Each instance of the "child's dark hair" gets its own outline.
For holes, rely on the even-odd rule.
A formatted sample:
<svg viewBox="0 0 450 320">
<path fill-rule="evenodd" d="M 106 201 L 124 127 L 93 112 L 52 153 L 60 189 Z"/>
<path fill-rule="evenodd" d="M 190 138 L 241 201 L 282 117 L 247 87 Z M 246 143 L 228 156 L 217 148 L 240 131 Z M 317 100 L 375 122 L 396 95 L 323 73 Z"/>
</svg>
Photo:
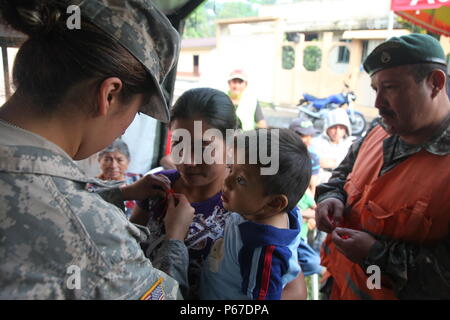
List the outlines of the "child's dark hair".
<svg viewBox="0 0 450 320">
<path fill-rule="evenodd" d="M 270 129 L 257 129 L 252 132 L 256 134 L 256 148 L 250 148 L 250 144 L 251 138 L 245 140 L 245 161 L 248 162 L 251 157 L 249 152 L 257 150 L 257 161 L 256 165 L 261 168 L 266 167 L 270 167 L 273 163 L 264 164 L 260 156 L 261 140 L 267 142 L 268 157 L 278 156 L 278 171 L 272 175 L 261 175 L 265 195 L 284 194 L 288 199 L 288 204 L 285 210 L 289 211 L 293 209 L 304 194 L 310 182 L 312 172 L 311 161 L 307 147 L 298 136 L 296 133 L 289 129 L 268 128 Z M 252 131 L 245 133 L 245 135 L 250 135 Z M 235 139 L 235 145 L 238 138 L 237 136 Z"/>
<path fill-rule="evenodd" d="M 224 93 L 218 90 L 210 88 L 195 88 L 185 92 L 178 98 L 171 111 L 171 122 L 177 119 L 190 119 L 196 117 L 202 118 L 208 125 L 220 131 L 225 139 L 227 129 L 237 129 L 237 119 L 234 105 L 228 96 Z"/>
</svg>

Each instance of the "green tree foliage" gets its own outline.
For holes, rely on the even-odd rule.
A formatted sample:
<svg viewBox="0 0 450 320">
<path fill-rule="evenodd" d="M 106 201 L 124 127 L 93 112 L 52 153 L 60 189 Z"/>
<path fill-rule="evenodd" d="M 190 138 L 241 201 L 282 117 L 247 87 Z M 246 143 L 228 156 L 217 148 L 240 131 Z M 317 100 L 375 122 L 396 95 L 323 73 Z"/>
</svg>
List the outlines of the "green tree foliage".
<svg viewBox="0 0 450 320">
<path fill-rule="evenodd" d="M 283 69 L 290 70 L 294 68 L 295 64 L 295 49 L 291 46 L 283 46 L 282 49 L 282 67 Z"/>
<path fill-rule="evenodd" d="M 228 19 L 245 17 L 258 16 L 258 5 L 276 4 L 276 0 L 248 0 L 244 2 L 240 1 L 220 3 L 220 1 L 212 0 L 207 0 L 194 11 L 186 20 L 183 38 L 191 38 L 214 37 L 215 33 L 215 21 L 218 19 Z"/>
<path fill-rule="evenodd" d="M 258 16 L 258 10 L 260 5 L 272 5 L 277 3 L 277 0 L 253 0 L 225 2 L 218 0 L 207 0 L 202 4 L 187 18 L 185 25 L 183 38 L 195 38 L 214 37 L 216 28 L 215 21 L 218 19 L 229 19 L 247 17 Z M 306 1 L 304 0 L 292 0 L 295 2 Z"/>
<path fill-rule="evenodd" d="M 220 10 L 217 13 L 217 18 L 220 19 L 224 19 L 239 18 L 244 17 L 257 16 L 259 12 L 255 9 L 254 9 L 251 3 L 237 2 L 226 2 L 228 3 L 224 3 Z"/>
<path fill-rule="evenodd" d="M 316 46 L 307 46 L 304 51 L 303 64 L 306 70 L 311 71 L 315 71 L 319 69 L 320 69 L 321 65 L 322 53 L 320 48 Z"/>
<path fill-rule="evenodd" d="M 185 38 L 200 38 L 215 37 L 215 14 L 213 8 L 214 3 L 211 1 L 206 1 L 194 10 L 185 21 L 183 36 Z"/>
</svg>

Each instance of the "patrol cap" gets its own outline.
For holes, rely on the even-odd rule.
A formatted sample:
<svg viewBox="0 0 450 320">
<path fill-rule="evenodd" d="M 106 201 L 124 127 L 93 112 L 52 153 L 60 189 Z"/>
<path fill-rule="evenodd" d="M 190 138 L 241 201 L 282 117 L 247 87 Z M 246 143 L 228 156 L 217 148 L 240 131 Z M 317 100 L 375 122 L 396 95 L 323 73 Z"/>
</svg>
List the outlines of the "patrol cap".
<svg viewBox="0 0 450 320">
<path fill-rule="evenodd" d="M 439 42 L 431 36 L 424 34 L 416 34 L 411 34 L 399 37 L 393 37 L 376 47 L 364 61 L 364 70 L 371 76 L 380 70 L 408 64 L 431 63 L 437 63 L 446 66 L 446 60 L 444 52 Z"/>
<path fill-rule="evenodd" d="M 116 40 L 140 62 L 149 73 L 155 85 L 157 95 L 152 95 L 148 104 L 142 107 L 140 111 L 163 122 L 168 122 L 170 118 L 168 106 L 161 87 L 164 80 L 175 64 L 180 50 L 180 40 L 179 35 L 165 15 L 150 0 L 126 0 L 116 1 L 110 5 L 108 0 L 70 0 L 66 2 L 80 6 L 81 16 L 86 18 L 92 23 Z"/>
<path fill-rule="evenodd" d="M 239 79 L 243 81 L 248 81 L 248 77 L 246 73 L 243 70 L 237 69 L 231 72 L 228 78 L 228 81 L 230 81 L 234 79 Z"/>
<path fill-rule="evenodd" d="M 296 118 L 290 123 L 289 128 L 295 132 L 305 136 L 312 136 L 318 133 L 318 131 L 314 128 L 313 124 L 309 119 L 303 118 Z"/>
</svg>

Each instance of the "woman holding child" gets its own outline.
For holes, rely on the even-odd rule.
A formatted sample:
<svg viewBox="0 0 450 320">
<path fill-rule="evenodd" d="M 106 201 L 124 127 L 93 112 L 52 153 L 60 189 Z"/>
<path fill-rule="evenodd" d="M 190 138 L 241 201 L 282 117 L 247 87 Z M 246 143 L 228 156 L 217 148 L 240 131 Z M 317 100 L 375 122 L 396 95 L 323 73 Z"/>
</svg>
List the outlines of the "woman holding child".
<svg viewBox="0 0 450 320">
<path fill-rule="evenodd" d="M 165 233 L 164 226 L 162 222 L 166 209 L 172 207 L 177 200 L 180 193 L 184 195 L 195 210 L 194 218 L 184 242 L 189 249 L 189 276 L 190 292 L 188 298 L 198 298 L 201 270 L 205 260 L 210 253 L 215 242 L 223 237 L 225 222 L 230 213 L 223 207 L 222 192 L 224 182 L 229 173 L 226 161 L 227 146 L 224 139 L 217 138 L 210 140 L 204 138 L 204 133 L 209 129 L 215 129 L 220 132 L 222 137 L 226 137 L 227 130 L 236 129 L 237 123 L 234 107 L 230 99 L 223 93 L 217 90 L 208 88 L 197 88 L 185 92 L 177 101 L 172 110 L 170 128 L 175 136 L 177 130 L 185 130 L 190 133 L 192 149 L 196 143 L 202 145 L 202 152 L 208 149 L 223 150 L 220 154 L 213 154 L 216 162 L 211 164 L 200 162 L 191 154 L 184 154 L 184 159 L 189 159 L 191 163 L 178 163 L 175 170 L 163 171 L 156 175 L 170 182 L 174 195 L 163 199 L 151 199 L 139 202 L 132 215 L 130 221 L 149 227 L 151 236 L 143 247 L 147 256 L 152 257 Z M 283 294 L 283 298 L 303 298 L 304 285 L 302 278 L 298 278 L 287 286 Z M 172 141 L 172 150 L 176 149 L 179 142 L 175 137 Z M 200 123 L 201 131 L 196 129 Z"/>
<path fill-rule="evenodd" d="M 185 195 L 191 205 L 195 210 L 194 218 L 185 240 L 190 255 L 189 268 L 189 278 L 191 298 L 196 296 L 200 271 L 203 261 L 209 253 L 214 242 L 222 236 L 226 218 L 229 214 L 223 207 L 221 199 L 221 193 L 223 182 L 228 174 L 225 155 L 225 140 L 216 139 L 212 141 L 201 140 L 202 151 L 207 147 L 224 150 L 222 159 L 213 164 L 195 163 L 195 159 L 191 159 L 192 164 L 181 163 L 176 165 L 177 169 L 162 171 L 157 175 L 169 181 L 176 197 L 178 193 Z M 223 93 L 217 90 L 208 88 L 199 88 L 187 91 L 180 97 L 172 108 L 170 128 L 173 133 L 178 129 L 185 129 L 191 134 L 193 145 L 195 139 L 202 139 L 206 130 L 214 128 L 220 131 L 225 138 L 227 129 L 236 129 L 237 121 L 233 106 L 229 98 Z M 155 199 L 139 202 L 129 221 L 147 226 L 151 234 L 150 238 L 143 247 L 147 256 L 152 256 L 165 234 L 163 222 L 166 207 L 172 204 L 164 199 Z M 201 125 L 201 137 L 194 137 L 194 121 Z M 179 141 L 172 140 L 172 148 L 176 148 Z"/>
</svg>

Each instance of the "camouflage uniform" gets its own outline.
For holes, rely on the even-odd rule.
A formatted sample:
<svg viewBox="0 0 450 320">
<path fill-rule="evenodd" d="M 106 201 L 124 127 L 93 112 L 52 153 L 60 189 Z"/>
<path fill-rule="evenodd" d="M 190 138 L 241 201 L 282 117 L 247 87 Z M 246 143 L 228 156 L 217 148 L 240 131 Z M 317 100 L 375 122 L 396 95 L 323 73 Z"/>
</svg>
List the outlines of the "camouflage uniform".
<svg viewBox="0 0 450 320">
<path fill-rule="evenodd" d="M 398 298 L 403 299 L 450 298 L 450 235 L 437 246 L 426 246 L 391 240 L 376 236 L 378 241 L 372 248 L 362 266 L 365 271 L 369 265 L 378 265 L 390 278 Z M 450 116 L 442 124 L 442 125 L 428 141 L 420 146 L 410 145 L 404 142 L 395 134 L 385 140 L 383 146 L 384 162 L 380 174 L 384 174 L 412 155 L 424 149 L 435 155 L 448 155 L 450 151 Z M 316 192 L 316 201 L 320 202 L 328 198 L 337 198 L 345 204 L 347 198 L 344 188 L 347 177 L 351 172 L 364 138 L 353 144 L 349 152 L 338 168 L 333 171 L 333 175 L 327 183 L 319 185 Z"/>
<path fill-rule="evenodd" d="M 178 283 L 167 274 L 171 275 L 183 285 L 187 283 L 188 252 L 183 242 L 172 240 L 166 242 L 152 263 L 145 257 L 138 243 L 146 238 L 148 230 L 129 223 L 119 208 L 103 200 L 99 195 L 85 190 L 87 183 L 99 184 L 97 180 L 88 179 L 67 154 L 54 144 L 37 135 L 0 121 L 0 299 L 139 299 L 157 283 L 149 298 L 157 299 L 161 298 L 172 299 L 180 297 Z M 103 189 L 102 196 L 123 205 L 120 189 Z M 79 289 L 75 288 L 72 265 L 80 270 Z"/>
<path fill-rule="evenodd" d="M 140 111 L 149 116 L 164 122 L 169 122 L 169 110 L 163 91 L 160 86 L 177 61 L 180 48 L 180 40 L 177 32 L 166 17 L 150 0 L 130 0 L 114 1 L 114 5 L 110 0 L 59 0 L 60 5 L 65 9 L 68 4 L 78 5 L 82 16 L 97 26 L 128 50 L 147 70 L 151 76 L 155 86 L 149 89 L 158 91 L 150 99 L 149 103 L 143 106 Z"/>
</svg>

